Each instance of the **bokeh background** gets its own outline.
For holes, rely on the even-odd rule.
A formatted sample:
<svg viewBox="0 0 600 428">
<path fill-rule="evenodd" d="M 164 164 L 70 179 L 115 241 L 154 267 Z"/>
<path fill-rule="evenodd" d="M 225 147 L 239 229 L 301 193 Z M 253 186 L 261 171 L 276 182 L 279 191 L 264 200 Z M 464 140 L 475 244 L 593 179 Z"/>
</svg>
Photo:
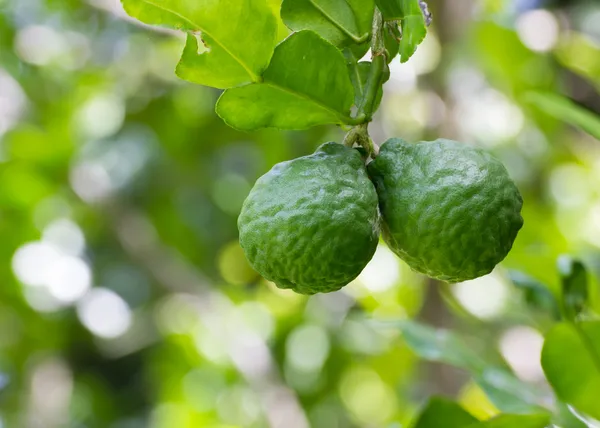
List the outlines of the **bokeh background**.
<svg viewBox="0 0 600 428">
<path fill-rule="evenodd" d="M 181 34 L 143 26 L 125 17 L 117 0 L 0 0 L 0 427 L 179 428 L 283 427 L 288 428 L 405 427 L 432 393 L 452 396 L 481 418 L 498 411 L 464 371 L 422 361 L 406 346 L 394 321 L 410 319 L 467 333 L 487 347 L 498 349 L 520 379 L 547 391 L 549 407 L 553 402 L 539 363 L 542 335 L 551 321 L 529 309 L 511 282 L 508 268 L 524 272 L 557 291 L 556 259 L 564 252 L 583 258 L 593 273 L 600 268 L 600 142 L 540 110 L 529 98 L 530 91 L 560 93 L 591 110 L 600 112 L 600 7 L 597 1 L 491 0 L 431 0 L 434 24 L 414 59 L 403 65 L 394 60 L 384 100 L 370 133 L 378 143 L 397 135 L 410 140 L 452 138 L 483 146 L 504 161 L 523 194 L 525 224 L 508 259 L 490 276 L 449 287 L 413 273 L 382 244 L 360 278 L 340 292 L 308 298 L 275 288 L 256 275 L 248 265 L 237 242 L 236 216 L 254 181 L 275 163 L 310 153 L 322 142 L 343 139 L 343 131 L 326 126 L 302 132 L 262 131 L 246 135 L 226 127 L 213 111 L 219 91 L 179 81 L 173 72 L 184 42 Z"/>
</svg>

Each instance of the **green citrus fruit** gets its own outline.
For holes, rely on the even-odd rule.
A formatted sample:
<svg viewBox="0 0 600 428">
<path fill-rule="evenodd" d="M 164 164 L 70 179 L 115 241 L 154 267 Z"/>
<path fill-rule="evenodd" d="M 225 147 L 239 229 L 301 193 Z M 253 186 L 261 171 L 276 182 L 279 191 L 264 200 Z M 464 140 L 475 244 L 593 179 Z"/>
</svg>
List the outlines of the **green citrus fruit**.
<svg viewBox="0 0 600 428">
<path fill-rule="evenodd" d="M 238 221 L 241 245 L 251 265 L 265 278 L 273 282 L 280 288 L 289 288 L 303 294 L 336 291 L 356 278 L 374 254 L 380 233 L 377 194 L 368 176 L 362 157 L 358 151 L 335 143 L 325 143 L 314 154 L 278 164 L 258 180 L 244 203 Z"/>
<path fill-rule="evenodd" d="M 368 165 L 368 170 L 377 190 L 383 221 L 384 238 L 392 250 L 415 270 L 441 280 L 455 282 L 472 279 L 489 273 L 508 253 L 523 223 L 520 213 L 522 205 L 521 195 L 502 164 L 486 152 L 457 142 L 441 139 L 434 141 L 411 144 L 399 139 L 391 139 L 382 145 L 379 156 Z"/>
</svg>

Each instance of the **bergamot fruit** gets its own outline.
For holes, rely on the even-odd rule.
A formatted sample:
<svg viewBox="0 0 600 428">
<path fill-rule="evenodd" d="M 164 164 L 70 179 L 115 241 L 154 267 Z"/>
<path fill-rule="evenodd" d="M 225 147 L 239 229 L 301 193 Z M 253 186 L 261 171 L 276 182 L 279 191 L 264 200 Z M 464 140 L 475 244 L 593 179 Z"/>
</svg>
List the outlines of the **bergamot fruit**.
<svg viewBox="0 0 600 428">
<path fill-rule="evenodd" d="M 521 215 L 522 197 L 502 164 L 486 152 L 454 141 L 439 139 L 435 141 L 410 144 L 400 139 L 391 139 L 382 145 L 379 156 L 368 165 L 368 170 L 377 190 L 383 222 L 383 235 L 390 248 L 416 271 L 447 282 L 458 282 L 475 278 L 489 273 L 508 253 L 523 223 Z"/>
<path fill-rule="evenodd" d="M 368 175 L 359 151 L 334 143 L 325 143 L 314 154 L 278 164 L 258 180 L 243 205 L 238 221 L 241 245 L 250 264 L 265 278 L 273 282 L 280 288 L 289 288 L 299 293 L 306 294 L 336 291 L 356 278 L 374 254 L 380 232 L 377 193 Z"/>
</svg>

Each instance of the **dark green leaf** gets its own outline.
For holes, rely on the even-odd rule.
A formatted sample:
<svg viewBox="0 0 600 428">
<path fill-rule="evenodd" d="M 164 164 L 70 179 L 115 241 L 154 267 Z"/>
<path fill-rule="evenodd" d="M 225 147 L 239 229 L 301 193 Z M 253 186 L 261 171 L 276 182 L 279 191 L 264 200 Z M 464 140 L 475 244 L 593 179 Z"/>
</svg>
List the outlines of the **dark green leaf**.
<svg viewBox="0 0 600 428">
<path fill-rule="evenodd" d="M 185 49 L 177 71 L 181 78 L 200 84 L 224 89 L 247 83 L 260 81 L 263 72 L 269 64 L 277 38 L 277 21 L 272 9 L 266 0 L 165 0 L 161 1 L 137 0 L 122 0 L 125 11 L 131 16 L 147 24 L 164 26 L 189 32 Z M 199 53 L 200 42 L 207 47 Z"/>
<path fill-rule="evenodd" d="M 575 260 L 568 256 L 561 256 L 558 260 L 558 267 L 561 278 L 561 282 L 563 305 L 565 315 L 569 320 L 573 320 L 584 310 L 588 300 L 588 282 L 587 271 L 584 265 L 580 261 Z"/>
<path fill-rule="evenodd" d="M 387 56 L 388 63 L 392 61 L 399 53 L 401 34 L 397 22 L 386 22 L 384 31 L 384 40 Z"/>
<path fill-rule="evenodd" d="M 560 320 L 560 309 L 557 300 L 549 288 L 540 282 L 524 273 L 514 270 L 509 270 L 509 276 L 514 285 L 519 289 L 522 290 L 526 301 L 529 306 L 547 313 L 555 319 Z"/>
<path fill-rule="evenodd" d="M 547 378 L 559 398 L 566 403 L 570 404 L 582 412 L 596 419 L 600 419 L 600 321 L 576 324 L 568 323 L 557 324 L 546 336 L 542 354 L 542 365 Z"/>
<path fill-rule="evenodd" d="M 540 414 L 530 415 L 517 415 L 503 414 L 488 420 L 468 425 L 467 428 L 541 428 L 545 428 L 550 423 L 550 419 L 549 415 Z"/>
<path fill-rule="evenodd" d="M 252 130 L 268 127 L 284 129 L 304 129 L 315 125 L 333 123 L 352 123 L 350 116 L 350 109 L 354 101 L 354 92 L 342 52 L 311 31 L 302 31 L 292 35 L 277 47 L 270 65 L 264 74 L 264 82 L 231 89 L 224 92 L 217 104 L 217 112 L 230 126 L 242 130 Z"/>
<path fill-rule="evenodd" d="M 433 397 L 422 411 L 412 428 L 461 428 L 474 423 L 477 423 L 477 419 L 465 410 L 457 403 L 442 397 Z"/>
<path fill-rule="evenodd" d="M 287 26 L 294 31 L 311 30 L 317 33 L 333 44 L 340 47 L 350 44 L 360 44 L 365 42 L 369 39 L 374 11 L 374 0 L 284 0 L 281 9 L 281 16 Z"/>
<path fill-rule="evenodd" d="M 595 138 L 600 140 L 600 117 L 592 112 L 576 104 L 568 98 L 553 93 L 535 92 L 529 92 L 525 99 L 547 114 L 559 120 L 580 128 Z"/>
</svg>

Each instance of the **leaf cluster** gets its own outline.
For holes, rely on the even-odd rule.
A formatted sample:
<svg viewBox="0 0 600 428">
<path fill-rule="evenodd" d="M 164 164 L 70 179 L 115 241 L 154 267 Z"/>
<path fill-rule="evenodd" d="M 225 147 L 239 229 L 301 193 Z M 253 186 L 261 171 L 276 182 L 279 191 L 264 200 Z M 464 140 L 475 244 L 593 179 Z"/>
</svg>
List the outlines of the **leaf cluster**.
<svg viewBox="0 0 600 428">
<path fill-rule="evenodd" d="M 402 62 L 408 61 L 426 35 L 426 19 L 418 0 L 305 0 L 265 0 L 122 0 L 125 11 L 131 16 L 146 24 L 165 27 L 185 32 L 188 38 L 176 71 L 179 77 L 190 82 L 226 90 L 217 103 L 216 112 L 230 127 L 247 131 L 263 128 L 304 129 L 317 125 L 330 124 L 353 126 L 368 122 L 381 99 L 383 84 L 388 76 L 386 64 L 399 54 Z M 386 51 L 373 52 L 374 42 L 383 42 Z M 373 61 L 361 61 L 371 46 Z M 386 63 L 374 60 L 378 55 L 385 55 Z M 380 22 L 374 19 L 380 12 L 385 20 Z"/>
</svg>

